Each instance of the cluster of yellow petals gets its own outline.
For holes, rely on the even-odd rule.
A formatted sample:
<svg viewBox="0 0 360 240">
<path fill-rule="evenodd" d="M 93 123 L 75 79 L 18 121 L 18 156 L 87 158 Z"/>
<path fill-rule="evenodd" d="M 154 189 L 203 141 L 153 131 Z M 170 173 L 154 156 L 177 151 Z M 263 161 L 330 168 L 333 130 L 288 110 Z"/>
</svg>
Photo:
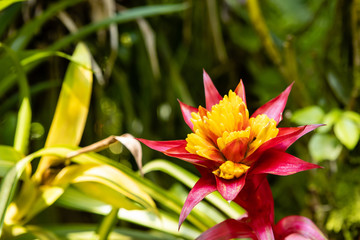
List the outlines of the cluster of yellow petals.
<svg viewBox="0 0 360 240">
<path fill-rule="evenodd" d="M 191 120 L 193 124 L 194 133 L 188 134 L 186 150 L 191 153 L 219 162 L 223 162 L 219 168 L 212 172 L 221 178 L 228 179 L 238 178 L 250 168 L 242 161 L 254 152 L 258 147 L 278 134 L 277 124 L 275 120 L 269 119 L 267 115 L 263 114 L 257 116 L 249 119 L 249 114 L 246 106 L 242 99 L 235 93 L 230 90 L 218 104 L 213 105 L 210 111 L 200 106 L 198 113 L 193 112 Z"/>
</svg>

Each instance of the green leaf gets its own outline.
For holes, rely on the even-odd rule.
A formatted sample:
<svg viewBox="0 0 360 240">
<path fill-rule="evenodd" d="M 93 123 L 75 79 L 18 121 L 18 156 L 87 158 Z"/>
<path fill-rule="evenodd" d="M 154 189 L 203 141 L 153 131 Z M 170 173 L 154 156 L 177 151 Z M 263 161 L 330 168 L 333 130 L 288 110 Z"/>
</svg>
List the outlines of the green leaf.
<svg viewBox="0 0 360 240">
<path fill-rule="evenodd" d="M 14 149 L 13 147 L 0 145 L 0 177 L 4 177 L 7 172 L 21 159 L 23 158 L 23 155 Z"/>
<path fill-rule="evenodd" d="M 334 130 L 335 136 L 339 139 L 341 143 L 345 145 L 345 147 L 351 150 L 356 146 L 359 140 L 360 135 L 360 131 L 356 123 L 345 115 L 344 114 L 336 124 L 335 122 Z"/>
<path fill-rule="evenodd" d="M 104 163 L 115 167 L 125 173 L 140 185 L 143 190 L 149 194 L 152 198 L 160 203 L 165 207 L 175 213 L 180 214 L 183 204 L 179 199 L 153 183 L 146 179 L 140 178 L 138 174 L 136 174 L 128 168 L 107 158 L 95 153 L 88 153 L 79 155 L 73 158 L 72 161 L 82 164 L 87 163 Z M 187 220 L 191 222 L 195 226 L 203 231 L 215 224 L 215 222 L 208 218 L 203 219 L 194 211 L 188 216 Z M 56 148 L 60 151 L 68 151 L 64 148 Z M 71 155 L 73 153 L 67 152 Z"/>
<path fill-rule="evenodd" d="M 60 94 L 52 123 L 49 132 L 45 145 L 47 147 L 57 145 L 71 145 L 75 146 L 79 144 L 84 130 L 89 108 L 93 79 L 91 70 L 91 59 L 89 51 L 84 44 L 80 43 L 77 46 L 72 57 L 76 62 L 71 62 L 67 70 Z M 59 164 L 62 160 L 47 157 L 42 159 L 34 176 L 35 179 L 40 180 L 44 171 L 53 164 Z M 81 63 L 82 65 L 76 64 Z"/>
<path fill-rule="evenodd" d="M 327 81 L 331 89 L 338 99 L 341 100 L 342 103 L 345 104 L 349 102 L 350 90 L 349 85 L 344 81 L 343 80 L 343 75 L 341 75 L 338 73 L 330 71 L 327 75 Z"/>
<path fill-rule="evenodd" d="M 9 44 L 13 50 L 17 51 L 25 48 L 35 34 L 39 32 L 44 23 L 45 23 L 51 18 L 61 11 L 70 6 L 75 5 L 84 0 L 62 0 L 64 1 L 59 1 L 46 8 L 46 10 L 41 14 L 37 17 L 35 18 L 31 21 L 23 25 L 14 39 L 11 39 L 11 44 Z"/>
<path fill-rule="evenodd" d="M 12 216 L 6 216 L 12 219 L 12 222 L 26 222 L 33 218 L 38 213 L 54 203 L 64 192 L 70 184 L 86 194 L 118 208 L 135 209 L 147 209 L 151 211 L 156 211 L 155 204 L 149 195 L 144 192 L 131 178 L 117 169 L 108 165 L 88 164 L 83 164 L 79 165 L 71 165 L 64 168 L 58 173 L 53 181 L 48 185 L 42 185 L 38 190 L 34 189 L 22 196 L 17 197 L 16 201 L 9 206 L 14 210 Z M 30 200 L 29 196 L 34 196 Z"/>
<path fill-rule="evenodd" d="M 95 32 L 100 29 L 108 27 L 111 24 L 115 23 L 119 24 L 135 20 L 141 18 L 176 12 L 182 11 L 188 8 L 188 4 L 184 3 L 179 4 L 171 4 L 157 5 L 136 7 L 122 11 L 118 14 L 112 17 L 96 22 L 90 24 L 81 28 L 76 32 L 70 35 L 64 37 L 59 40 L 52 45 L 49 49 L 54 50 L 58 50 Z"/>
<path fill-rule="evenodd" d="M 0 13 L 0 23 L 1 21 L 0 30 L 0 36 L 4 36 L 4 33 L 12 23 L 14 23 L 15 20 L 18 15 L 21 11 L 22 4 L 15 4 Z"/>
<path fill-rule="evenodd" d="M 340 154 L 342 149 L 342 145 L 340 143 L 333 135 L 329 134 L 314 134 L 310 140 L 309 143 L 309 147 L 310 153 L 314 160 L 318 162 L 320 162 L 324 160 L 336 160 Z"/>
<path fill-rule="evenodd" d="M 352 111 L 345 111 L 343 114 L 343 116 L 349 119 L 350 119 L 357 124 L 358 128 L 360 128 L 360 114 L 356 112 Z"/>
<path fill-rule="evenodd" d="M 325 133 L 330 131 L 335 123 L 338 122 L 342 114 L 342 110 L 338 109 L 332 109 L 330 112 L 325 115 L 322 123 L 326 125 L 321 127 L 317 129 L 318 132 Z"/>
<path fill-rule="evenodd" d="M 42 154 L 46 153 L 46 150 L 41 150 L 29 155 L 17 162 L 15 166 L 7 173 L 5 177 L 1 183 L 0 194 L 0 238 L 2 234 L 2 230 L 5 218 L 6 211 L 14 195 L 16 187 L 20 177 L 22 174 L 27 164 L 33 160 L 34 158 L 38 157 Z"/>
<path fill-rule="evenodd" d="M 87 117 L 92 89 L 92 80 L 93 82 L 91 67 L 91 58 L 88 48 L 83 44 L 81 43 L 77 45 L 72 58 L 77 62 L 71 62 L 67 70 L 58 101 L 52 124 L 45 145 L 50 146 L 63 144 L 72 145 L 78 145 L 81 139 Z"/>
<path fill-rule="evenodd" d="M 49 230 L 57 235 L 62 239 L 71 240 L 81 240 L 96 239 L 94 230 L 98 226 L 90 224 L 72 224 L 70 225 L 53 225 L 44 227 L 45 230 Z M 122 227 L 117 227 L 109 236 L 108 240 L 179 240 L 179 238 L 172 235 L 163 232 L 157 231 L 151 230 L 153 231 L 146 231 L 137 229 L 133 229 Z M 193 239 L 199 235 L 191 235 L 192 237 L 186 239 Z"/>
<path fill-rule="evenodd" d="M 172 234 L 174 236 L 178 236 L 183 237 L 189 239 L 195 239 L 201 232 L 192 225 L 189 225 L 186 221 L 180 230 L 181 231 L 177 231 L 178 225 L 178 216 L 171 215 L 161 210 L 157 214 L 144 210 L 129 210 L 121 209 L 118 214 L 118 218 L 139 225 L 164 232 Z M 70 186 L 60 198 L 56 202 L 58 205 L 72 209 L 80 210 L 103 215 L 107 215 L 111 210 L 111 206 L 97 199 L 92 198 L 79 191 L 75 187 Z"/>
<path fill-rule="evenodd" d="M 320 107 L 316 106 L 311 106 L 295 111 L 290 120 L 300 125 L 315 124 L 323 123 L 322 122 L 323 118 L 325 114 L 324 113 L 324 112 Z"/>
<path fill-rule="evenodd" d="M 21 223 L 25 223 L 32 219 L 38 213 L 51 205 L 62 195 L 65 190 L 73 180 L 75 178 L 84 173 L 88 169 L 94 165 L 71 165 L 64 168 L 58 173 L 53 181 L 49 184 L 38 186 L 38 184 L 33 181 L 26 181 L 22 187 L 20 192 L 15 199 L 9 206 L 10 212 L 8 209 L 7 219 L 5 221 L 19 224 Z"/>
<path fill-rule="evenodd" d="M 175 236 L 180 236 L 184 237 L 188 239 L 195 239 L 201 233 L 199 230 L 195 229 L 193 225 L 190 225 L 186 223 L 182 225 L 181 229 L 178 232 L 178 217 L 165 212 L 160 211 L 159 213 L 160 217 L 156 217 L 154 213 L 139 210 L 135 210 L 129 211 L 122 208 L 119 212 L 119 218 L 130 222 L 154 229 L 170 233 Z"/>
<path fill-rule="evenodd" d="M 0 11 L 9 6 L 12 4 L 16 3 L 17 2 L 22 2 L 26 0 L 1 0 L 0 3 Z"/>
<path fill-rule="evenodd" d="M 26 225 L 28 226 L 13 226 L 11 227 L 14 235 L 12 238 L 14 240 L 32 240 L 36 239 L 51 240 L 61 240 L 54 233 L 44 228 L 43 228 L 36 226 L 30 225 Z"/>
<path fill-rule="evenodd" d="M 18 114 L 17 124 L 16 129 L 14 143 L 14 148 L 21 153 L 26 154 L 29 140 L 31 120 L 32 114 L 30 103 L 30 92 L 27 78 L 24 70 L 20 63 L 17 53 L 7 46 L 0 43 L 0 47 L 4 48 L 12 63 L 15 68 L 18 81 L 20 96 L 20 108 Z"/>
<path fill-rule="evenodd" d="M 76 188 L 90 196 L 91 196 L 119 208 L 136 209 L 141 209 L 139 205 L 135 205 L 134 202 L 138 203 L 146 209 L 154 211 L 155 207 L 155 204 L 149 195 L 144 192 L 133 180 L 124 173 L 113 167 L 106 165 L 101 165 L 97 166 L 94 166 L 88 169 L 82 174 L 73 179 L 72 183 Z M 130 199 L 135 202 L 127 200 Z M 105 199 L 104 196 L 108 196 Z"/>
<path fill-rule="evenodd" d="M 150 181 L 141 177 L 130 169 L 121 164 L 95 153 L 88 153 L 75 156 L 72 160 L 73 162 L 81 164 L 88 163 L 103 164 L 107 164 L 116 168 L 128 176 L 134 181 L 148 194 L 155 200 L 172 213 L 180 214 L 182 208 L 183 202 L 168 192 L 168 191 L 161 188 Z M 67 155 L 71 154 L 74 150 L 70 148 L 60 147 L 53 147 L 42 149 L 26 157 L 18 162 L 9 172 L 2 183 L 2 186 L 0 190 L 0 213 L 1 227 L 3 223 L 6 209 L 13 196 L 16 185 L 27 163 L 28 163 L 35 158 L 47 155 L 65 159 Z M 193 226 L 202 231 L 204 231 L 216 223 L 209 218 L 201 219 L 194 210 L 187 218 L 187 219 Z"/>
</svg>

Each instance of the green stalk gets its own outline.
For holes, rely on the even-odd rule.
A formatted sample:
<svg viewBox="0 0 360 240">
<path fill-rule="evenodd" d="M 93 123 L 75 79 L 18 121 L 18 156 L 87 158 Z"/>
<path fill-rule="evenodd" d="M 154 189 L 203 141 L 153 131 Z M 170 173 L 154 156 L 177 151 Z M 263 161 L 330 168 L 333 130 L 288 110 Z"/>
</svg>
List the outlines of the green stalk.
<svg viewBox="0 0 360 240">
<path fill-rule="evenodd" d="M 294 80 L 297 80 L 297 84 L 295 86 L 300 94 L 297 95 L 305 96 L 305 103 L 303 97 L 296 97 L 294 98 L 299 106 L 305 106 L 309 104 L 310 98 L 308 93 L 300 79 L 298 75 L 297 68 L 296 56 L 294 50 L 290 44 L 291 42 L 287 41 L 285 44 L 285 51 L 284 55 L 280 52 L 278 48 L 275 44 L 273 40 L 269 30 L 266 24 L 261 11 L 258 0 L 248 0 L 247 5 L 251 22 L 261 41 L 269 58 L 274 64 L 276 66 L 286 82 L 289 86 Z"/>
<path fill-rule="evenodd" d="M 288 79 L 287 83 L 290 84 L 293 82 L 297 83 L 296 84 L 296 88 L 300 91 L 295 91 L 294 94 L 294 98 L 292 99 L 296 100 L 298 105 L 302 107 L 305 107 L 311 105 L 311 99 L 304 83 L 299 77 L 298 68 L 295 49 L 293 42 L 294 39 L 293 36 L 288 36 L 286 41 L 284 43 L 284 63 L 286 70 L 286 79 Z"/>
<path fill-rule="evenodd" d="M 16 129 L 14 143 L 14 148 L 25 155 L 27 154 L 30 133 L 31 121 L 32 113 L 30 103 L 30 99 L 27 97 L 23 97 L 20 108 L 18 114 L 17 124 Z"/>
<path fill-rule="evenodd" d="M 206 2 L 207 6 L 209 22 L 214 41 L 214 45 L 217 56 L 220 61 L 220 62 L 225 63 L 228 59 L 224 42 L 222 37 L 221 26 L 219 23 L 218 11 L 216 1 L 214 0 L 207 0 Z"/>
<path fill-rule="evenodd" d="M 354 0 L 352 1 L 351 12 L 351 24 L 353 52 L 353 82 L 354 86 L 353 86 L 348 105 L 345 107 L 349 110 L 350 110 L 354 109 L 356 104 L 356 100 L 359 96 L 360 88 L 360 0 Z"/>
<path fill-rule="evenodd" d="M 15 68 L 18 75 L 18 81 L 20 92 L 20 100 L 21 98 L 20 108 L 18 114 L 17 124 L 16 129 L 14 143 L 14 148 L 18 151 L 26 155 L 29 141 L 32 114 L 30 102 L 30 91 L 25 72 L 21 65 L 19 60 L 17 57 L 15 52 L 10 48 L 0 43 L 0 47 L 4 48 L 5 50 L 12 60 Z"/>
<path fill-rule="evenodd" d="M 266 24 L 261 12 L 258 0 L 248 0 L 247 3 L 248 10 L 249 12 L 249 16 L 254 28 L 259 36 L 267 54 L 269 57 L 273 62 L 279 69 L 281 73 L 284 73 L 285 69 L 282 65 L 282 57 L 275 44 L 266 25 Z"/>
<path fill-rule="evenodd" d="M 108 215 L 106 216 L 105 217 L 101 223 L 98 230 L 97 231 L 98 236 L 98 240 L 104 240 L 108 239 L 108 237 L 116 223 L 116 222 L 118 219 L 117 215 L 118 217 L 119 208 L 112 208 L 112 209 Z"/>
</svg>

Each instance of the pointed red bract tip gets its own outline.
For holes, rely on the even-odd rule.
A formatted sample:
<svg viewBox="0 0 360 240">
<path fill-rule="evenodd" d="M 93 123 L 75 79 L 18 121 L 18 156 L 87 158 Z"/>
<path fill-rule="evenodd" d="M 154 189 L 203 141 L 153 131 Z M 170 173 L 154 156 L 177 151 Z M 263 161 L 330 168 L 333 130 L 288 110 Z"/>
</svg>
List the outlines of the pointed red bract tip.
<svg viewBox="0 0 360 240">
<path fill-rule="evenodd" d="M 304 161 L 296 157 L 285 152 L 270 149 L 264 153 L 263 157 L 259 158 L 258 160 L 251 169 L 251 174 L 264 174 L 262 173 L 284 176 L 290 175 L 299 172 L 316 168 L 322 168 L 315 164 Z"/>
<path fill-rule="evenodd" d="M 278 124 L 282 119 L 282 114 L 286 105 L 291 89 L 294 83 L 294 82 L 288 86 L 281 94 L 274 98 L 269 101 L 259 108 L 253 113 L 251 117 L 255 117 L 258 115 L 262 114 L 266 114 L 268 117 L 274 119 Z"/>
<path fill-rule="evenodd" d="M 218 91 L 214 85 L 211 79 L 204 69 L 203 72 L 203 78 L 205 94 L 206 105 L 206 109 L 211 110 L 211 107 L 219 102 L 222 98 Z"/>
<path fill-rule="evenodd" d="M 181 102 L 182 101 L 178 100 L 182 113 L 185 123 L 189 126 L 192 131 L 193 129 L 193 123 L 191 121 L 191 113 L 193 112 L 197 112 L 198 110 L 197 108 L 193 107 Z"/>
<path fill-rule="evenodd" d="M 242 80 L 240 78 L 240 81 L 234 92 L 242 99 L 246 106 L 246 97 L 244 85 Z"/>
<path fill-rule="evenodd" d="M 182 209 L 181 213 L 180 213 L 178 229 L 179 230 L 183 222 L 189 214 L 194 207 L 203 199 L 209 194 L 215 191 L 216 191 L 215 181 L 214 180 L 214 176 L 210 173 L 206 173 L 208 174 L 203 175 L 196 183 L 189 193 L 185 202 Z"/>
<path fill-rule="evenodd" d="M 187 143 L 186 142 L 185 140 L 180 140 L 162 141 L 155 141 L 139 138 L 135 138 L 150 148 L 155 150 L 157 151 L 164 152 L 170 149 L 178 147 L 183 145 Z"/>
</svg>

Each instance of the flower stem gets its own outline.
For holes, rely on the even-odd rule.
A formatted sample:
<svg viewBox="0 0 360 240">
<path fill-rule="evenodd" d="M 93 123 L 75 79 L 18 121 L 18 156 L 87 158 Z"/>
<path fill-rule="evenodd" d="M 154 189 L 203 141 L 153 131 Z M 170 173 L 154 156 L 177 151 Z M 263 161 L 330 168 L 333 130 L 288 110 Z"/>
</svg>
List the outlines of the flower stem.
<svg viewBox="0 0 360 240">
<path fill-rule="evenodd" d="M 216 1 L 214 0 L 207 0 L 206 3 L 207 7 L 210 26 L 211 31 L 213 36 L 215 50 L 218 58 L 220 62 L 225 63 L 227 60 L 227 55 L 224 42 L 222 37 L 221 30 L 221 26 L 219 23 L 218 11 Z"/>
<path fill-rule="evenodd" d="M 268 28 L 263 17 L 259 4 L 258 0 L 248 0 L 247 5 L 251 22 L 261 41 L 269 58 L 278 69 L 281 74 L 289 86 L 296 79 L 296 87 L 299 93 L 297 94 L 302 96 L 295 96 L 294 100 L 296 100 L 298 105 L 303 107 L 309 105 L 311 101 L 310 97 L 303 83 L 299 77 L 297 66 L 295 51 L 292 45 L 292 37 L 288 38 L 288 39 L 284 44 L 285 51 L 283 54 L 275 44 Z"/>
<path fill-rule="evenodd" d="M 15 52 L 10 48 L 5 45 L 0 43 L 0 48 L 3 48 L 13 62 L 16 72 L 18 76 L 18 83 L 20 91 L 20 106 L 18 114 L 17 124 L 16 129 L 14 143 L 14 148 L 18 151 L 26 155 L 29 141 L 30 130 L 32 114 L 30 103 L 30 91 L 25 72 Z"/>
<path fill-rule="evenodd" d="M 108 215 L 106 216 L 105 217 L 101 223 L 98 230 L 97 231 L 98 236 L 98 240 L 106 240 L 111 232 L 115 224 L 118 219 L 117 216 L 119 209 L 120 208 L 112 208 L 112 209 Z"/>
<path fill-rule="evenodd" d="M 356 99 L 359 97 L 360 87 L 360 0 L 354 0 L 352 1 L 351 12 L 351 26 L 352 36 L 353 58 L 353 84 L 354 84 L 347 107 L 348 111 L 354 109 L 356 103 Z"/>
</svg>

